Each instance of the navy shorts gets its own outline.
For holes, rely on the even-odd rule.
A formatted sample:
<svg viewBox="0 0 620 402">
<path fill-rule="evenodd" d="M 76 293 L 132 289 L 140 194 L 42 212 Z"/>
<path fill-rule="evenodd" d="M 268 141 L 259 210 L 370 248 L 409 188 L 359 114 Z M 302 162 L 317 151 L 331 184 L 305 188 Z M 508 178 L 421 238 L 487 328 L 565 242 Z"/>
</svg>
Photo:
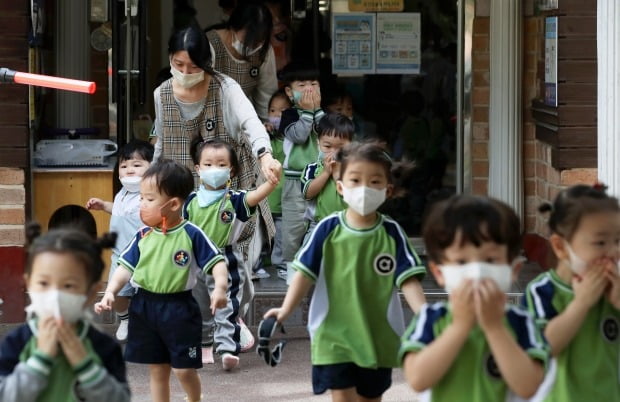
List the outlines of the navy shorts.
<svg viewBox="0 0 620 402">
<path fill-rule="evenodd" d="M 392 368 L 384 368 L 372 369 L 360 367 L 353 363 L 338 363 L 340 364 L 322 365 L 313 365 L 312 372 L 312 376 L 313 390 L 314 394 L 321 394 L 330 389 L 339 389 L 355 388 L 358 395 L 369 399 L 378 398 L 391 386 L 392 380 Z"/>
<path fill-rule="evenodd" d="M 125 353 L 125 359 L 130 362 L 146 364 L 168 364 L 175 368 L 202 368 L 201 343 L 201 315 L 198 305 L 190 291 L 170 294 L 158 294 L 139 289 L 130 303 L 129 312 L 128 335 Z"/>
</svg>

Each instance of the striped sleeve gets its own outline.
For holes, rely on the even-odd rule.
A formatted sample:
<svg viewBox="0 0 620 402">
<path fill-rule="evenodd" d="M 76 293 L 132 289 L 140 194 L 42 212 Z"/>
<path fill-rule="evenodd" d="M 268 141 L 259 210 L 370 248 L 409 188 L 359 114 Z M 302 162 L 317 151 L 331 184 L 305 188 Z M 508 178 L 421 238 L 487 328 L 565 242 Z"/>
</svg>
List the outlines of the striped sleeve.
<svg viewBox="0 0 620 402">
<path fill-rule="evenodd" d="M 331 232 L 336 228 L 339 223 L 338 214 L 334 214 L 321 220 L 315 228 L 306 244 L 299 250 L 292 264 L 293 268 L 301 272 L 315 282 L 318 277 L 320 272 L 323 255 L 323 245 L 328 239 Z"/>
<path fill-rule="evenodd" d="M 415 316 L 401 339 L 401 346 L 398 355 L 399 362 L 402 360 L 408 352 L 416 352 L 427 346 L 434 341 L 437 335 L 434 329 L 435 323 L 446 315 L 447 308 L 444 302 L 438 302 L 440 303 L 428 304 L 423 305 L 420 313 Z"/>
<path fill-rule="evenodd" d="M 136 234 L 132 240 L 121 254 L 118 260 L 118 264 L 122 266 L 128 270 L 133 274 L 134 271 L 140 259 L 140 250 L 138 246 L 139 241 L 152 229 L 148 227 L 142 227 Z"/>
<path fill-rule="evenodd" d="M 306 195 L 309 187 L 312 182 L 316 177 L 318 166 L 317 162 L 306 165 L 304 169 L 301 176 L 301 184 L 302 188 L 301 188 L 304 199 L 308 200 Z"/>
<path fill-rule="evenodd" d="M 535 323 L 531 315 L 523 309 L 516 306 L 509 306 L 506 313 L 508 323 L 515 335 L 517 342 L 522 349 L 531 357 L 542 362 L 546 367 L 549 357 L 549 347 L 541 333 L 539 328 Z"/>
<path fill-rule="evenodd" d="M 236 219 L 242 222 L 246 222 L 256 211 L 256 207 L 249 207 L 247 203 L 247 191 L 243 190 L 237 191 L 230 191 L 230 200 L 235 210 L 236 215 Z"/>
<path fill-rule="evenodd" d="M 190 216 L 189 209 L 191 201 L 195 198 L 197 194 L 194 190 L 194 192 L 190 193 L 183 205 L 182 210 L 182 217 L 185 219 L 190 220 Z"/>
<path fill-rule="evenodd" d="M 192 248 L 198 266 L 204 273 L 210 273 L 210 272 L 214 265 L 220 261 L 225 261 L 223 256 L 215 245 L 199 227 L 188 221 L 184 228 L 188 234 L 192 241 Z"/>
<path fill-rule="evenodd" d="M 394 240 L 396 244 L 396 269 L 394 277 L 396 286 L 400 287 L 407 279 L 414 276 L 421 281 L 426 274 L 426 269 L 416 252 L 413 249 L 407 237 L 401 227 L 394 221 L 386 216 L 384 222 L 384 226 L 387 232 Z"/>
<path fill-rule="evenodd" d="M 558 313 L 552 302 L 555 290 L 551 279 L 547 274 L 543 274 L 532 281 L 527 286 L 523 301 L 526 308 L 534 318 L 535 321 L 539 326 L 544 327 L 546 323 L 555 317 Z"/>
</svg>

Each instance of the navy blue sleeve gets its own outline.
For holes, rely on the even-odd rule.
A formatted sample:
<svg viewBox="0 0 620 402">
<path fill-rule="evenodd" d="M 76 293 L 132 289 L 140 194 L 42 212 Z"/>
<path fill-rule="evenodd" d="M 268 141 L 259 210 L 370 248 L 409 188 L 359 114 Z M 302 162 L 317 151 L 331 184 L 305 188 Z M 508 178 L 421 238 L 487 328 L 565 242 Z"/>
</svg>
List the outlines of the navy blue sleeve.
<svg viewBox="0 0 620 402">
<path fill-rule="evenodd" d="M 246 222 L 256 211 L 256 206 L 252 207 L 248 207 L 246 199 L 247 195 L 247 191 L 243 190 L 237 191 L 230 191 L 230 200 L 235 210 L 236 215 L 236 219 L 242 222 Z"/>
<path fill-rule="evenodd" d="M 555 289 L 550 277 L 544 273 L 530 282 L 527 286 L 523 302 L 526 308 L 534 317 L 537 324 L 544 326 L 547 322 L 555 317 L 558 313 L 552 302 L 554 295 Z"/>
<path fill-rule="evenodd" d="M 11 374 L 19 362 L 19 356 L 28 341 L 32 337 L 32 333 L 27 324 L 23 324 L 7 334 L 0 345 L 0 376 L 7 376 Z"/>
<path fill-rule="evenodd" d="M 127 383 L 126 368 L 121 349 L 118 343 L 114 341 L 111 337 L 98 331 L 94 327 L 89 328 L 88 336 L 97 355 L 101 358 L 103 365 L 109 374 L 113 376 L 118 381 L 122 383 Z"/>
<path fill-rule="evenodd" d="M 188 209 L 191 201 L 192 200 L 197 196 L 196 192 L 192 192 L 187 198 L 183 205 L 182 210 L 182 217 L 185 219 L 189 220 L 190 218 Z"/>
<path fill-rule="evenodd" d="M 285 130 L 289 125 L 293 124 L 299 120 L 299 115 L 298 111 L 294 108 L 290 108 L 283 111 L 281 116 L 281 120 L 278 131 L 284 137 Z"/>
<path fill-rule="evenodd" d="M 321 220 L 315 228 L 306 244 L 299 250 L 293 262 L 292 267 L 308 276 L 313 280 L 316 280 L 320 272 L 323 255 L 323 246 L 326 241 L 329 241 L 328 237 L 332 231 L 336 228 L 339 223 L 338 215 L 334 214 Z"/>
<path fill-rule="evenodd" d="M 122 265 L 128 269 L 133 273 L 140 259 L 140 250 L 138 246 L 139 241 L 152 229 L 148 226 L 140 229 L 136 234 L 132 240 L 127 246 L 124 251 L 122 251 L 118 260 L 118 263 Z"/>
<path fill-rule="evenodd" d="M 221 260 L 225 260 L 223 256 L 215 245 L 199 227 L 190 222 L 185 225 L 185 229 L 192 241 L 193 253 L 196 259 L 196 262 L 198 266 L 203 272 L 208 273 L 215 264 Z"/>
</svg>

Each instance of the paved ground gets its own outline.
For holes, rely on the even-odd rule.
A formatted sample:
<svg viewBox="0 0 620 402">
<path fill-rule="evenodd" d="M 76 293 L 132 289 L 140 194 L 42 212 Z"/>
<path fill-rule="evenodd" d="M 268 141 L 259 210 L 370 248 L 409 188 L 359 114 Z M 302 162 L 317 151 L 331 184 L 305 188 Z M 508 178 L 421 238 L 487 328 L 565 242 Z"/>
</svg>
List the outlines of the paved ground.
<svg viewBox="0 0 620 402">
<path fill-rule="evenodd" d="M 310 344 L 308 339 L 302 338 L 296 338 L 289 341 L 285 348 L 283 360 L 280 365 L 274 368 L 266 365 L 254 352 L 242 353 L 240 368 L 232 372 L 225 372 L 219 363 L 206 365 L 203 369 L 199 370 L 204 396 L 203 401 L 215 401 L 219 402 L 236 401 L 311 401 L 318 402 L 331 400 L 328 394 L 317 396 L 312 395 L 311 383 Z M 150 401 L 148 381 L 148 370 L 144 365 L 128 364 L 128 374 L 134 401 L 141 402 Z M 416 395 L 405 383 L 401 369 L 394 370 L 392 386 L 384 395 L 383 401 L 417 401 Z M 184 394 L 176 378 L 171 378 L 171 401 L 183 401 Z"/>
</svg>

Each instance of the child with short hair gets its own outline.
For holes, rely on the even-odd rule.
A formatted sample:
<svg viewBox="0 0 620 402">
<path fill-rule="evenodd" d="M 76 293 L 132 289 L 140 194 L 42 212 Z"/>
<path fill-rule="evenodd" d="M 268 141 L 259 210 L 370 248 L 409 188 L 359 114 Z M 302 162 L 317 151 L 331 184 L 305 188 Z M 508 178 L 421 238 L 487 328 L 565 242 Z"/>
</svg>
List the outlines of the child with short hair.
<svg viewBox="0 0 620 402">
<path fill-rule="evenodd" d="M 577 185 L 561 191 L 552 204 L 546 203 L 540 207 L 541 212 L 550 211 L 549 223 L 552 233 L 549 239 L 553 250 L 558 259 L 558 266 L 541 274 L 527 285 L 524 302 L 542 329 L 557 363 L 557 371 L 554 384 L 549 388 L 545 401 L 620 401 L 620 278 L 618 272 L 618 262 L 620 255 L 620 209 L 617 198 L 607 195 L 602 185 L 589 186 Z"/>
<path fill-rule="evenodd" d="M 324 115 L 321 105 L 321 97 L 318 70 L 311 68 L 299 63 L 291 63 L 283 69 L 282 78 L 285 83 L 285 91 L 294 106 L 282 112 L 280 131 L 284 136 L 283 150 L 285 155 L 283 166 L 284 172 L 284 181 L 282 191 L 282 242 L 283 258 L 285 265 L 291 262 L 300 246 L 306 229 L 303 216 L 306 208 L 306 203 L 301 192 L 300 176 L 306 165 L 316 160 L 318 154 L 316 133 L 314 126 Z M 286 279 L 286 271 L 278 271 L 279 278 Z"/>
<path fill-rule="evenodd" d="M 327 113 L 319 122 L 317 127 L 319 155 L 317 161 L 306 166 L 301 177 L 302 193 L 308 204 L 304 218 L 308 221 L 308 228 L 306 234 L 306 240 L 318 222 L 325 217 L 346 208 L 346 204 L 336 189 L 336 183 L 340 178 L 339 161 L 335 158 L 341 148 L 352 141 L 354 133 L 354 127 L 352 121 L 344 115 L 336 113 Z"/>
<path fill-rule="evenodd" d="M 116 195 L 113 202 L 102 200 L 98 198 L 90 198 L 85 207 L 90 210 L 102 210 L 111 214 L 110 225 L 110 231 L 118 234 L 117 241 L 112 251 L 108 282 L 112 277 L 116 268 L 119 255 L 129 243 L 139 228 L 143 226 L 139 213 L 140 199 L 140 181 L 144 173 L 150 165 L 153 159 L 154 147 L 150 143 L 140 140 L 133 140 L 122 147 L 119 153 L 118 172 L 122 188 Z M 115 300 L 114 308 L 120 322 L 115 335 L 117 339 L 122 342 L 126 341 L 128 330 L 128 308 L 131 296 L 135 293 L 135 289 L 128 282 L 120 291 Z"/>
<path fill-rule="evenodd" d="M 396 222 L 376 211 L 391 191 L 391 160 L 380 147 L 374 144 L 353 144 L 341 149 L 341 175 L 336 187 L 348 205 L 348 209 L 330 215 L 319 222 L 308 241 L 299 251 L 292 265 L 297 270 L 281 307 L 269 310 L 263 317 L 276 317 L 278 322 L 285 321 L 313 285 L 315 286 L 308 319 L 311 339 L 313 391 L 319 395 L 331 388 L 332 401 L 369 400 L 380 400 L 382 394 L 390 387 L 392 368 L 398 366 L 397 357 L 399 339 L 405 328 L 398 288 L 402 291 L 408 304 L 413 311 L 418 311 L 424 302 L 424 296 L 420 282 L 426 271 L 409 243 L 405 234 Z"/>
<path fill-rule="evenodd" d="M 472 401 L 503 401 L 511 392 L 522 398 L 531 398 L 543 380 L 548 351 L 529 314 L 519 307 L 506 304 L 506 295 L 518 269 L 515 262 L 520 250 L 520 222 L 513 210 L 502 202 L 484 197 L 465 195 L 456 195 L 436 204 L 425 221 L 423 232 L 430 267 L 438 284 L 446 288 L 450 301 L 425 305 L 406 331 L 399 354 L 408 383 L 417 392 L 429 390 L 428 400 L 439 401 L 467 400 Z"/>
<path fill-rule="evenodd" d="M 221 358 L 224 370 L 230 371 L 239 365 L 239 353 L 243 350 L 240 341 L 239 308 L 242 298 L 246 275 L 243 256 L 237 242 L 246 222 L 255 213 L 256 207 L 277 186 L 268 180 L 253 190 L 230 190 L 231 179 L 239 172 L 240 167 L 236 153 L 230 144 L 219 140 L 203 140 L 198 136 L 192 142 L 190 148 L 196 171 L 201 183 L 200 187 L 189 195 L 183 207 L 183 217 L 201 228 L 226 257 L 228 271 L 227 306 L 217 310 L 214 317 L 215 321 L 214 341 L 216 345 L 216 352 Z M 207 277 L 206 284 L 212 297 L 215 284 L 212 279 Z M 198 301 L 202 311 L 209 310 L 202 304 L 208 301 L 207 297 L 199 297 Z"/>
<path fill-rule="evenodd" d="M 224 307 L 226 303 L 227 269 L 224 257 L 199 227 L 181 217 L 181 211 L 185 200 L 195 187 L 191 170 L 174 161 L 163 159 L 154 164 L 144 173 L 140 186 L 140 217 L 147 226 L 140 229 L 118 260 L 123 269 L 117 269 L 107 286 L 103 299 L 94 306 L 97 313 L 111 309 L 116 294 L 130 279 L 133 286 L 138 288 L 129 308 L 130 321 L 125 356 L 127 361 L 149 365 L 151 397 L 155 400 L 170 400 L 169 376 L 172 369 L 185 391 L 189 401 L 197 401 L 201 399 L 200 379 L 195 369 L 202 367 L 201 350 L 201 316 L 199 307 L 191 293 L 200 270 L 214 276 L 215 288 L 211 298 L 211 310 Z"/>
<path fill-rule="evenodd" d="M 264 124 L 270 136 L 271 145 L 273 158 L 283 164 L 285 159 L 284 150 L 284 135 L 279 131 L 282 114 L 286 109 L 290 109 L 293 105 L 285 91 L 282 89 L 274 93 L 269 102 L 269 122 Z M 286 271 L 286 266 L 283 259 L 282 248 L 282 194 L 283 180 L 280 180 L 275 188 L 268 196 L 268 201 L 274 222 L 275 227 L 275 231 L 271 253 L 271 265 L 275 266 L 278 271 Z M 262 268 L 258 270 L 259 279 L 261 273 L 265 276 L 269 276 Z"/>
<path fill-rule="evenodd" d="M 27 322 L 9 333 L 0 344 L 0 400 L 13 402 L 30 401 L 130 401 L 130 395 L 121 348 L 113 339 L 95 329 L 85 317 L 86 308 L 96 299 L 104 266 L 101 256 L 102 248 L 112 247 L 116 238 L 115 234 L 106 234 L 100 239 L 91 238 L 77 228 L 53 229 L 40 237 L 40 226 L 32 224 L 27 227 L 26 235 L 30 244 L 28 258 L 24 276 L 31 303 L 27 308 L 28 314 Z"/>
</svg>

